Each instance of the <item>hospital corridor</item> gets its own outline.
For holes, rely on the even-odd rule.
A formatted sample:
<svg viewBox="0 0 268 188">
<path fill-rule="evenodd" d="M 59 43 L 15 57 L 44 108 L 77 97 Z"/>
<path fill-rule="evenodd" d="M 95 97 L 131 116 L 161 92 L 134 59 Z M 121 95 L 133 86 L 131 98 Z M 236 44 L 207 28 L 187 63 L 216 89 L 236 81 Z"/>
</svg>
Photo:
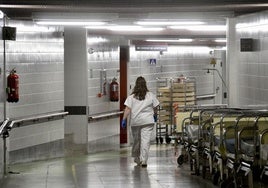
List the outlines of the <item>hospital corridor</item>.
<svg viewBox="0 0 268 188">
<path fill-rule="evenodd" d="M 129 0 L 2 0 L 0 4 L 0 188 L 176 188 L 268 188 L 268 4 L 266 0 Z"/>
</svg>

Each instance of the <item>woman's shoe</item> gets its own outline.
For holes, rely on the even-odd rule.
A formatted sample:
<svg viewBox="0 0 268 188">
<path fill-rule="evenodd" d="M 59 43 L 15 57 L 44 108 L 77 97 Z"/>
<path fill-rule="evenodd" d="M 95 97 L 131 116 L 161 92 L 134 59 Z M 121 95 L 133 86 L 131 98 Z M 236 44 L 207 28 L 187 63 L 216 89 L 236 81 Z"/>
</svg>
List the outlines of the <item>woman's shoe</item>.
<svg viewBox="0 0 268 188">
<path fill-rule="evenodd" d="M 141 163 L 141 167 L 143 168 L 147 168 L 147 164 L 145 163 Z"/>
<path fill-rule="evenodd" d="M 141 161 L 140 161 L 139 157 L 135 157 L 134 162 L 138 165 L 136 166 L 140 166 L 141 165 Z"/>
</svg>

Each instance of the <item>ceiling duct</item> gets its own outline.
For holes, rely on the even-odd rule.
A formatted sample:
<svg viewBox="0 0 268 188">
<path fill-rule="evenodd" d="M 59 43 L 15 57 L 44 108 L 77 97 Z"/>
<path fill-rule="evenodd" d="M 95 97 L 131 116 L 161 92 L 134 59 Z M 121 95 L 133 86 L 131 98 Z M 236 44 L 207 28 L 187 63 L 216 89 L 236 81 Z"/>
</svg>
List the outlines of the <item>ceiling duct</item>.
<svg viewBox="0 0 268 188">
<path fill-rule="evenodd" d="M 0 10 L 7 14 L 10 18 L 22 17 L 26 15 L 30 17 L 33 12 L 74 12 L 107 13 L 125 13 L 134 15 L 144 13 L 155 12 L 153 13 L 176 12 L 218 12 L 231 11 L 236 12 L 236 14 L 247 12 L 252 12 L 262 10 L 266 10 L 268 7 L 268 3 L 247 3 L 239 1 L 231 3 L 232 2 L 227 3 L 226 1 L 216 1 L 211 2 L 207 1 L 202 3 L 199 1 L 187 1 L 186 5 L 184 1 L 178 1 L 164 4 L 155 2 L 156 3 L 143 3 L 139 1 L 140 4 L 137 3 L 138 1 L 133 0 L 134 3 L 130 4 L 122 3 L 117 3 L 113 4 L 112 1 L 110 3 L 106 4 L 101 1 L 96 2 L 86 1 L 77 1 L 73 2 L 68 0 L 64 5 L 59 5 L 55 4 L 55 1 L 46 1 L 45 5 L 43 1 L 36 1 L 36 4 L 29 5 L 29 1 L 14 1 L 4 0 L 0 6 Z M 59 4 L 61 1 L 58 1 Z"/>
</svg>

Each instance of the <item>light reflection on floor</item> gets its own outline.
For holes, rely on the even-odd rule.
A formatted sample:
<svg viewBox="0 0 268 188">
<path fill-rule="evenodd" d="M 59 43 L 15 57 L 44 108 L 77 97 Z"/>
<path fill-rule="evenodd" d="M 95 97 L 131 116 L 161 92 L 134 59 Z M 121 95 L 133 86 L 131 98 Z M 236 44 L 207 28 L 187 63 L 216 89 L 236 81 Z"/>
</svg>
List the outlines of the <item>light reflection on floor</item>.
<svg viewBox="0 0 268 188">
<path fill-rule="evenodd" d="M 160 144 L 162 145 L 151 145 L 150 155 L 147 168 L 143 168 L 136 166 L 131 157 L 131 148 L 127 147 L 123 148 L 118 151 L 105 152 L 87 155 L 83 155 L 63 158 L 51 160 L 20 164 L 12 166 L 8 169 L 14 173 L 8 175 L 0 187 L 3 188 L 91 188 L 111 188 L 115 187 L 134 188 L 171 188 L 175 187 L 190 188 L 207 188 L 214 187 L 211 181 L 202 179 L 200 176 L 191 175 L 188 163 L 178 167 L 177 162 L 177 158 L 180 151 L 171 145 Z"/>
</svg>

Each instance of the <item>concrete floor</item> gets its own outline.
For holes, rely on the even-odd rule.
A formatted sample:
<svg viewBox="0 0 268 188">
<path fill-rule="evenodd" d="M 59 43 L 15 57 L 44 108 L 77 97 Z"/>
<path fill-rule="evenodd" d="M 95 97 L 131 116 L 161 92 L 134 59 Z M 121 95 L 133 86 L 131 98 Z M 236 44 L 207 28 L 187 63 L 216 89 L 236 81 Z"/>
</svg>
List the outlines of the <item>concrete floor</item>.
<svg viewBox="0 0 268 188">
<path fill-rule="evenodd" d="M 136 167 L 131 156 L 130 147 L 123 148 L 118 151 L 113 151 L 87 155 L 82 155 L 51 160 L 20 164 L 10 166 L 9 172 L 11 172 L 0 185 L 1 188 L 92 188 L 117 188 L 121 187 L 126 188 L 179 188 L 211 188 L 215 187 L 209 180 L 205 180 L 199 176 L 191 175 L 188 164 L 183 164 L 179 168 L 176 161 L 179 154 L 179 149 L 175 149 L 174 146 L 162 144 L 164 145 L 151 145 L 150 155 L 147 168 Z"/>
</svg>

